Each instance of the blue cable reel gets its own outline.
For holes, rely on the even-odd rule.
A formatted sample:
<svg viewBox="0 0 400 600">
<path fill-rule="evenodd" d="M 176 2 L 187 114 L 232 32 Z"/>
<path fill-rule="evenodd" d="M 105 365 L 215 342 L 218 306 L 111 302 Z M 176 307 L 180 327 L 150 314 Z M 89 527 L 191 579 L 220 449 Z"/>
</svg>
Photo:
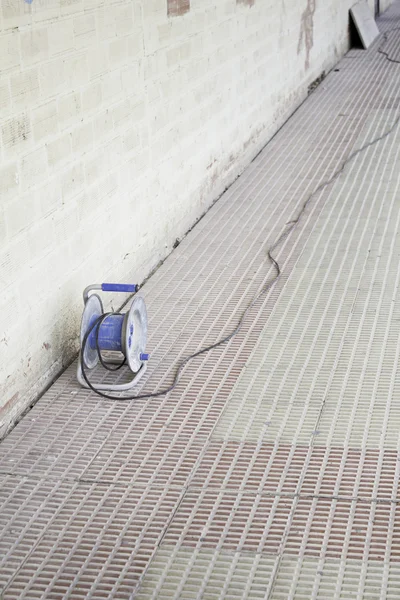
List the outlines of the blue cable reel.
<svg viewBox="0 0 400 600">
<path fill-rule="evenodd" d="M 110 284 L 102 283 L 88 286 L 83 292 L 84 304 L 80 333 L 81 355 L 78 361 L 77 376 L 78 382 L 84 387 L 101 391 L 105 390 L 119 392 L 131 389 L 139 382 L 145 372 L 149 355 L 145 352 L 147 340 L 147 332 L 148 326 L 146 306 L 143 297 L 135 296 L 129 310 L 125 313 L 112 312 L 105 314 L 100 296 L 92 291 L 135 293 L 139 290 L 137 284 Z M 107 371 L 116 371 L 126 363 L 134 375 L 129 382 L 117 384 L 105 383 L 92 384 L 88 382 L 88 371 L 93 370 L 100 362 Z M 114 358 L 103 358 L 102 351 L 110 353 L 121 353 L 124 358 L 123 362 Z"/>
</svg>

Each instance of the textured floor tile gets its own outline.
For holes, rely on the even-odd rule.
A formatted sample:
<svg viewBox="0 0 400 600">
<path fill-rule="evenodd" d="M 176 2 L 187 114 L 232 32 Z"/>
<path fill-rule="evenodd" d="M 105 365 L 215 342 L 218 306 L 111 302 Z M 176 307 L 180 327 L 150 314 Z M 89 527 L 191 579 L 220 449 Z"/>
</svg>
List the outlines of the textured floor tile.
<svg viewBox="0 0 400 600">
<path fill-rule="evenodd" d="M 310 500 L 300 498 L 297 502 L 291 518 L 291 522 L 285 540 L 283 550 L 284 554 L 305 555 L 323 558 L 333 558 L 345 560 L 351 560 L 400 562 L 400 536 L 398 532 L 398 526 L 400 515 L 398 505 L 391 502 L 384 502 L 380 503 L 356 501 L 332 500 L 321 498 Z"/>
<path fill-rule="evenodd" d="M 155 439 L 150 437 L 138 440 L 130 439 L 121 442 L 111 439 L 106 443 L 83 474 L 82 479 L 86 481 L 100 481 L 104 483 L 118 483 L 126 485 L 134 484 L 141 485 L 171 485 L 181 487 L 186 485 L 193 470 L 203 451 L 203 444 L 186 437 L 173 437 L 165 435 Z"/>
<path fill-rule="evenodd" d="M 194 600 L 201 598 L 209 600 L 218 600 L 223 598 L 227 600 L 245 600 L 249 599 L 260 600 L 267 598 L 273 580 L 272 576 L 278 562 L 277 558 L 260 555 L 234 554 L 221 551 L 207 549 L 177 548 L 173 546 L 162 546 L 157 552 L 135 596 L 139 600 L 173 599 Z"/>
<path fill-rule="evenodd" d="M 214 548 L 235 551 L 264 552 L 270 554 L 278 554 L 281 549 L 284 535 L 290 523 L 290 516 L 295 503 L 292 498 L 257 495 L 244 492 L 233 493 L 229 492 L 218 493 L 211 490 L 207 490 L 196 493 L 190 492 L 186 494 L 171 522 L 162 543 L 191 547 L 204 548 Z"/>
<path fill-rule="evenodd" d="M 329 559 L 317 560 L 306 557 L 297 559 L 284 557 L 280 564 L 270 596 L 271 600 L 323 600 L 327 599 L 338 600 L 347 600 L 351 598 L 360 598 L 364 600 L 394 600 L 398 597 L 400 582 L 400 565 L 372 561 L 366 562 L 354 560 L 341 561 Z"/>
<path fill-rule="evenodd" d="M 115 598 L 130 597 L 140 577 L 147 566 L 180 499 L 180 492 L 166 489 L 125 488 L 116 486 L 77 484 L 72 493 L 63 502 L 52 522 L 42 524 L 42 534 L 20 569 L 5 588 L 4 599 L 23 598 Z"/>
<path fill-rule="evenodd" d="M 0 591 L 4 589 L 37 545 L 46 529 L 53 521 L 63 505 L 73 492 L 76 484 L 65 482 L 46 481 L 7 476 L 2 476 L 0 480 Z"/>
<path fill-rule="evenodd" d="M 361 450 L 349 448 L 325 448 L 321 446 L 293 446 L 282 444 L 255 444 L 229 441 L 209 444 L 193 474 L 190 481 L 190 488 L 206 488 L 248 491 L 260 493 L 334 497 L 358 498 L 370 500 L 398 500 L 398 488 L 400 473 L 399 452 L 392 450 Z"/>
<path fill-rule="evenodd" d="M 354 560 L 341 561 L 332 559 L 316 559 L 309 557 L 296 558 L 292 557 L 274 558 L 263 555 L 254 555 L 243 553 L 228 554 L 222 551 L 179 549 L 166 546 L 158 550 L 142 582 L 136 597 L 140 600 L 194 600 L 200 597 L 210 600 L 245 600 L 249 599 L 292 600 L 348 600 L 352 598 L 360 598 L 364 600 L 397 600 L 400 583 L 400 565 L 372 561 L 366 562 Z"/>
</svg>

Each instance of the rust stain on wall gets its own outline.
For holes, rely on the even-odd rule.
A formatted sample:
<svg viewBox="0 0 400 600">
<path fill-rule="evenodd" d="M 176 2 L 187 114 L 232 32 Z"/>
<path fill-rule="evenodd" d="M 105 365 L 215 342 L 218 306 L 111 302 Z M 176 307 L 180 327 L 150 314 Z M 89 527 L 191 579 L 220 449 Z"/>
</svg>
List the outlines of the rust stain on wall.
<svg viewBox="0 0 400 600">
<path fill-rule="evenodd" d="M 308 69 L 310 65 L 310 53 L 314 43 L 314 16 L 316 8 L 316 0 L 307 0 L 307 6 L 302 15 L 300 33 L 297 51 L 299 55 L 300 53 L 304 42 L 306 53 L 305 68 Z"/>
<path fill-rule="evenodd" d="M 237 4 L 243 4 L 251 7 L 252 6 L 254 5 L 255 1 L 256 0 L 237 0 Z"/>
<path fill-rule="evenodd" d="M 1 426 L 3 418 L 6 422 L 7 416 L 10 410 L 17 404 L 19 397 L 19 392 L 17 392 L 9 399 L 6 402 L 0 409 L 0 428 Z"/>
<path fill-rule="evenodd" d="M 190 8 L 190 0 L 167 0 L 168 16 L 179 16 L 189 12 Z"/>
</svg>

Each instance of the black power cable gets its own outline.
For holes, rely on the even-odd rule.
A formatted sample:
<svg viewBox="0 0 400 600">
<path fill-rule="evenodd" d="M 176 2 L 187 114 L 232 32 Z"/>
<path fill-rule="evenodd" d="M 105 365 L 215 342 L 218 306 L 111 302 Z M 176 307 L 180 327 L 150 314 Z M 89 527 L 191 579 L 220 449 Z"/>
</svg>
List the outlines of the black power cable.
<svg viewBox="0 0 400 600">
<path fill-rule="evenodd" d="M 400 60 L 394 59 L 385 51 L 383 49 L 387 43 L 388 42 L 388 38 L 390 33 L 395 31 L 399 31 L 400 27 L 398 27 L 389 30 L 383 34 L 383 43 L 378 49 L 378 53 L 379 53 L 385 56 L 387 60 L 391 62 L 396 64 L 400 64 Z"/>
<path fill-rule="evenodd" d="M 98 318 L 86 333 L 83 340 L 80 358 L 82 373 L 89 388 L 97 394 L 104 398 L 116 401 L 127 401 L 131 400 L 156 398 L 167 394 L 175 389 L 179 381 L 180 375 L 184 367 L 193 359 L 227 343 L 238 334 L 248 313 L 254 306 L 275 284 L 281 277 L 281 268 L 273 253 L 276 249 L 290 234 L 296 228 L 308 206 L 315 196 L 321 192 L 338 178 L 344 171 L 347 165 L 357 156 L 386 138 L 396 129 L 400 121 L 400 115 L 385 133 L 350 154 L 337 171 L 327 180 L 319 185 L 308 197 L 295 218 L 286 223 L 284 230 L 268 250 L 267 255 L 276 272 L 275 276 L 264 284 L 261 290 L 249 304 L 240 317 L 237 325 L 231 333 L 212 344 L 188 356 L 178 364 L 172 384 L 159 392 L 145 393 L 133 396 L 113 396 L 96 389 L 90 382 L 87 375 L 83 357 L 88 338 L 96 326 L 96 347 L 101 363 L 106 370 L 113 371 L 118 370 L 125 364 L 125 360 L 115 369 L 108 366 L 102 358 L 98 340 L 100 325 L 109 314 L 124 314 L 122 313 L 107 313 Z M 391 58 L 379 47 L 378 52 L 385 55 L 390 62 L 400 62 Z M 386 44 L 388 34 L 392 31 L 400 30 L 400 27 L 387 31 L 383 38 Z"/>
</svg>

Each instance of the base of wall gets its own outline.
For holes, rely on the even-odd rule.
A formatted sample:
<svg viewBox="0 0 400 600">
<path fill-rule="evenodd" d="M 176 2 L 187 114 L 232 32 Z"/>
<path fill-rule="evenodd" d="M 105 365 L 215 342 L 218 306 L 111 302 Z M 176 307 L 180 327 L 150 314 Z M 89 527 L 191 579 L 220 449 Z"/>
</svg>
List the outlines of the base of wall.
<svg viewBox="0 0 400 600">
<path fill-rule="evenodd" d="M 48 389 L 52 385 L 71 363 L 75 358 L 71 356 L 71 360 L 66 365 L 62 358 L 55 362 L 50 367 L 30 389 L 29 393 L 20 398 L 18 393 L 13 396 L 6 405 L 0 409 L 0 440 L 6 436 L 18 423 L 21 419 L 36 403 Z"/>
</svg>

